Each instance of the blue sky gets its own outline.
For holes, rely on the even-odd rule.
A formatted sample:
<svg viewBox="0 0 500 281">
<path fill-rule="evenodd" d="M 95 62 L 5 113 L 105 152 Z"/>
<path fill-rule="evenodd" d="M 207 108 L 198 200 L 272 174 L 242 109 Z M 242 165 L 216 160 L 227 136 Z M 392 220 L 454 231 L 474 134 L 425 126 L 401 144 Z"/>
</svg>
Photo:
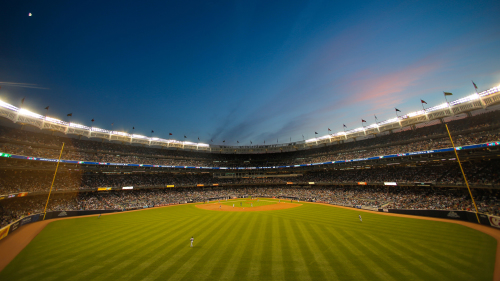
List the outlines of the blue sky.
<svg viewBox="0 0 500 281">
<path fill-rule="evenodd" d="M 394 106 L 404 114 L 421 109 L 420 98 L 432 106 L 444 102 L 443 91 L 452 92 L 454 100 L 473 93 L 472 79 L 482 91 L 500 84 L 500 32 L 500 1 L 341 1 L 149 1 L 145 4 L 133 1 L 11 1 L 0 10 L 0 99 L 18 106 L 25 96 L 25 108 L 45 115 L 45 106 L 51 106 L 47 115 L 66 120 L 66 113 L 74 113 L 71 121 L 94 126 L 106 129 L 122 130 L 147 135 L 154 129 L 154 136 L 168 138 L 171 132 L 174 138 L 206 142 L 247 145 L 251 142 L 255 144 L 296 141 L 313 137 L 315 131 L 323 136 L 329 127 L 333 132 L 341 131 L 344 123 L 350 129 L 361 126 L 361 118 L 373 123 L 375 114 L 380 121 L 395 117 Z"/>
</svg>

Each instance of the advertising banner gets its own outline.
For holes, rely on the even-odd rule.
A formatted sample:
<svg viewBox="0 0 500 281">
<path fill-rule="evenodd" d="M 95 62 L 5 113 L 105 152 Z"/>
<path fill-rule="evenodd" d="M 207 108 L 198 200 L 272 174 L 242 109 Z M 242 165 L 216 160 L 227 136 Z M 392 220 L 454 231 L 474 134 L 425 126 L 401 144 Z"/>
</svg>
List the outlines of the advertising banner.
<svg viewBox="0 0 500 281">
<path fill-rule="evenodd" d="M 11 225 L 10 227 L 9 234 L 13 232 L 18 229 L 20 225 L 20 221 L 18 221 L 12 224 Z"/>
<path fill-rule="evenodd" d="M 489 221 L 491 226 L 496 228 L 500 228 L 500 217 L 492 216 L 488 216 Z"/>
<path fill-rule="evenodd" d="M 9 232 L 10 226 L 11 225 L 9 225 L 1 229 L 0 230 L 0 240 L 1 240 L 7 236 Z"/>
</svg>

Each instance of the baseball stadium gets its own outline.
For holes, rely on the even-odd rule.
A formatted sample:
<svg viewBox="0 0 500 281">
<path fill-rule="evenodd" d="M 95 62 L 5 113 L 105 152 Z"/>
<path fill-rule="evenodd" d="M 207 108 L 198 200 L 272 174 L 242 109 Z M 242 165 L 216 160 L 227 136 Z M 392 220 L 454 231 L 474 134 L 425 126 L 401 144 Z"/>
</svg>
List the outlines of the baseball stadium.
<svg viewBox="0 0 500 281">
<path fill-rule="evenodd" d="M 1 2 L 0 23 L 0 281 L 152 281 L 156 280 L 299 281 L 307 280 L 358 281 L 500 281 L 500 9 L 499 0 L 457 1 L 319 1 L 315 0 L 189 1 L 52 1 L 20 0 Z"/>
<path fill-rule="evenodd" d="M 362 127 L 292 143 L 242 146 L 215 145 L 159 138 L 108 130 L 59 120 L 0 101 L 2 124 L 0 128 L 0 210 L 1 214 L 0 245 L 0 280 L 500 280 L 500 204 L 499 200 L 500 86 L 461 99 Z"/>
</svg>

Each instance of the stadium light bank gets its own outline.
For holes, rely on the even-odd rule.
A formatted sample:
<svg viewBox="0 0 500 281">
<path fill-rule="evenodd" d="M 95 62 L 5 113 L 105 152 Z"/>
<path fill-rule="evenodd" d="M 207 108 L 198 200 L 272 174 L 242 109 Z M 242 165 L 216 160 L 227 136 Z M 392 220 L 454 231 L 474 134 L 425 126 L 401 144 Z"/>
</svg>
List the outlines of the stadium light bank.
<svg viewBox="0 0 500 281">
<path fill-rule="evenodd" d="M 452 116 L 491 106 L 500 102 L 500 85 L 482 92 L 473 94 L 456 100 L 394 118 L 343 132 L 339 132 L 288 144 L 272 145 L 236 146 L 214 145 L 169 139 L 165 139 L 117 131 L 112 131 L 95 127 L 91 127 L 76 123 L 63 121 L 56 118 L 41 115 L 24 108 L 20 108 L 0 100 L 0 116 L 11 120 L 16 123 L 28 124 L 43 129 L 57 131 L 67 134 L 81 135 L 91 138 L 107 139 L 111 141 L 120 141 L 125 143 L 172 147 L 172 148 L 191 149 L 229 153 L 234 153 L 235 149 L 239 150 L 243 153 L 261 153 L 285 151 L 290 151 L 298 149 L 306 149 L 321 144 L 325 144 L 371 134 L 375 134 L 385 131 L 397 129 L 407 126 Z"/>
</svg>

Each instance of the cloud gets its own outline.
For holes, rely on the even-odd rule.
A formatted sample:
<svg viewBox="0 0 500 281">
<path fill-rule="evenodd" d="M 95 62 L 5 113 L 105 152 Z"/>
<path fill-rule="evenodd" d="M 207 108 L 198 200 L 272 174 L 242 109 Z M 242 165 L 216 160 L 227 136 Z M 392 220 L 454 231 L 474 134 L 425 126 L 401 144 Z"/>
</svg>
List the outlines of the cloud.
<svg viewBox="0 0 500 281">
<path fill-rule="evenodd" d="M 23 83 L 9 82 L 0 82 L 1 87 L 2 86 L 15 87 L 29 88 L 38 89 L 42 89 L 47 90 L 50 88 L 41 87 L 36 84 Z"/>
</svg>

